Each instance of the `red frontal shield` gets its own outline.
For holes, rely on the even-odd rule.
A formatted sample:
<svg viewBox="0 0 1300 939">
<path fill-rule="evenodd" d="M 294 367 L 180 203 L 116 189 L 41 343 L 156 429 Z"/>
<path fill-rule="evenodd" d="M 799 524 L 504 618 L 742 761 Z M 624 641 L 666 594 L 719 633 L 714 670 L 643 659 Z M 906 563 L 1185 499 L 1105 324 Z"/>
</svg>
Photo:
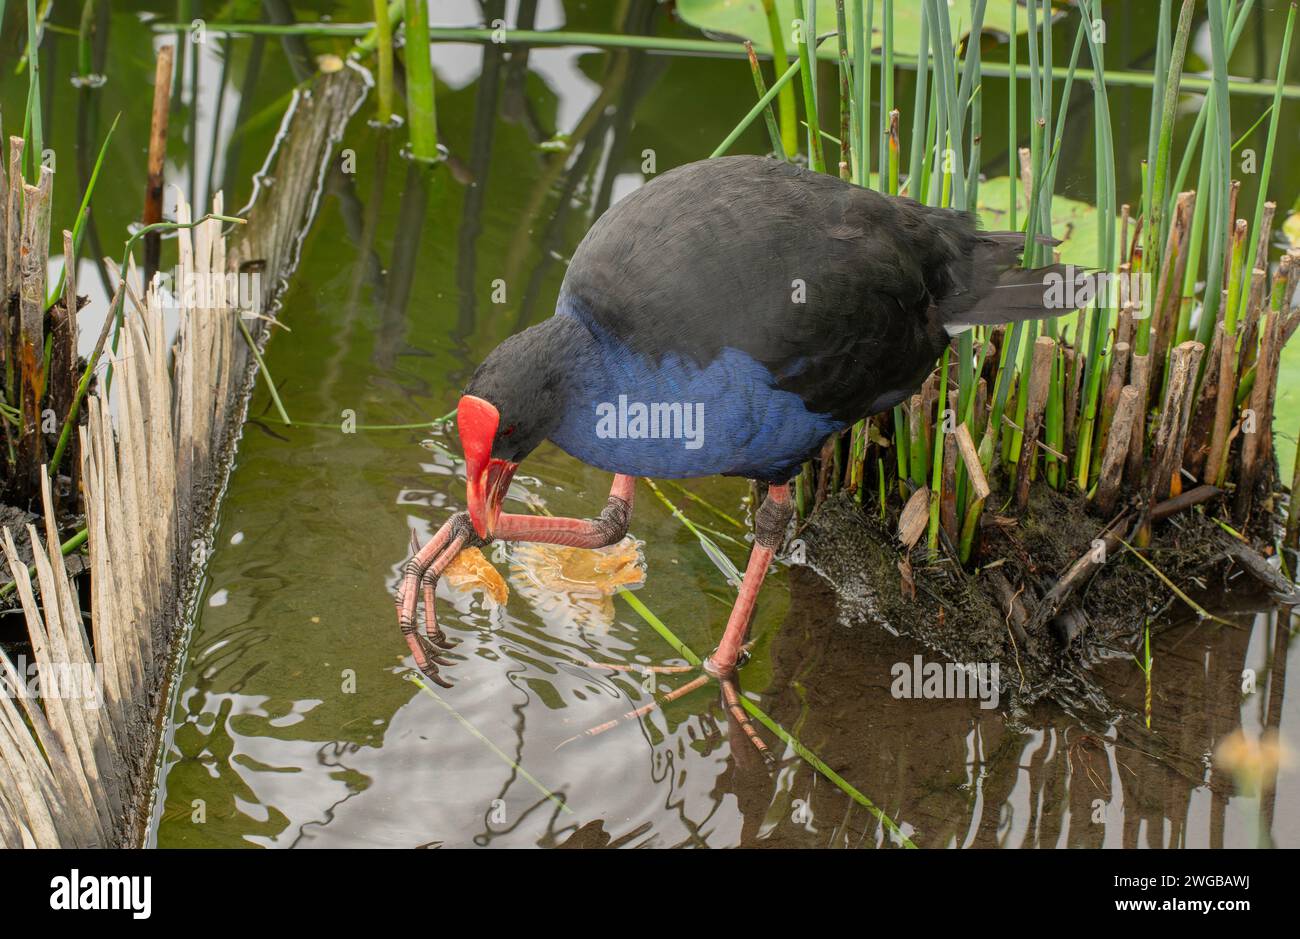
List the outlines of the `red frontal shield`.
<svg viewBox="0 0 1300 939">
<path fill-rule="evenodd" d="M 500 512 L 501 505 L 518 464 L 506 460 L 492 458 L 491 453 L 500 418 L 497 408 L 484 399 L 465 394 L 460 400 L 457 412 L 458 427 L 466 460 L 467 498 L 469 515 L 479 537 L 490 539 Z"/>
</svg>

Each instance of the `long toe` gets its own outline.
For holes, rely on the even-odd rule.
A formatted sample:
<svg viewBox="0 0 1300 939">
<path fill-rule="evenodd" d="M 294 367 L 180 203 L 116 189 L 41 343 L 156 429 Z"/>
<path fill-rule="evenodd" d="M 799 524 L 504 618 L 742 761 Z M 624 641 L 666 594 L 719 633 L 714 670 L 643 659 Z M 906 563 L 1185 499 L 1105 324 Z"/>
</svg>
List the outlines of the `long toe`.
<svg viewBox="0 0 1300 939">
<path fill-rule="evenodd" d="M 450 648 L 450 646 L 439 645 L 435 641 L 424 635 L 419 635 L 418 638 L 423 648 L 424 654 L 427 660 L 435 664 L 445 667 L 451 667 L 455 662 L 444 657 L 440 653 Z"/>
</svg>

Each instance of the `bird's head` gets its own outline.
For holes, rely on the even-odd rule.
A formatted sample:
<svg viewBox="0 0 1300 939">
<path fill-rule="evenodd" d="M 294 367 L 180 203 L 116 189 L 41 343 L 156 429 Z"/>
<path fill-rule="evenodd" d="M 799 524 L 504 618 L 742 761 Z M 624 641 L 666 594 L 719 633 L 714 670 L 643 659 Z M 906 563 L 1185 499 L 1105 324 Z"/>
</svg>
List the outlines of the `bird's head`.
<svg viewBox="0 0 1300 939">
<path fill-rule="evenodd" d="M 468 513 L 479 536 L 490 539 L 512 479 L 522 459 L 532 452 L 559 424 L 563 416 L 568 381 L 563 362 L 538 326 L 507 339 L 493 351 L 474 373 L 458 404 L 457 422 L 466 464 Z"/>
</svg>

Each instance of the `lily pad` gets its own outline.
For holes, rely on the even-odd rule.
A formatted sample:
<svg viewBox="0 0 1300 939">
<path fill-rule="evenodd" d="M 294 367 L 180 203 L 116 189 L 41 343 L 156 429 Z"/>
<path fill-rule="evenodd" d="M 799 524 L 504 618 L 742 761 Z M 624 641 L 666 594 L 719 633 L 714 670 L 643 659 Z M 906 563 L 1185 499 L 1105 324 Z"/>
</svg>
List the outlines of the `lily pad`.
<svg viewBox="0 0 1300 939">
<path fill-rule="evenodd" d="M 770 35 L 762 0 L 677 0 L 677 10 L 683 21 L 712 34 L 735 36 L 751 40 L 759 52 L 771 53 Z M 922 2 L 901 2 L 894 5 L 893 46 L 896 54 L 913 56 L 917 54 L 920 42 Z M 1010 34 L 1013 0 L 988 0 L 983 25 L 983 32 Z M 834 31 L 836 23 L 836 0 L 816 0 L 816 29 L 819 34 Z M 968 34 L 970 24 L 970 11 L 965 3 L 950 4 L 954 42 Z M 795 0 L 777 0 L 778 17 L 786 25 L 785 42 L 787 53 L 793 55 L 796 49 L 789 26 L 795 16 Z M 881 4 L 877 2 L 873 26 L 873 50 L 879 50 L 883 37 Z M 822 58 L 835 58 L 838 54 L 837 43 L 823 42 L 818 54 Z M 1017 13 L 1016 26 L 1019 33 L 1027 32 L 1028 14 L 1022 10 Z M 850 35 L 856 30 L 852 4 L 845 3 Z"/>
</svg>

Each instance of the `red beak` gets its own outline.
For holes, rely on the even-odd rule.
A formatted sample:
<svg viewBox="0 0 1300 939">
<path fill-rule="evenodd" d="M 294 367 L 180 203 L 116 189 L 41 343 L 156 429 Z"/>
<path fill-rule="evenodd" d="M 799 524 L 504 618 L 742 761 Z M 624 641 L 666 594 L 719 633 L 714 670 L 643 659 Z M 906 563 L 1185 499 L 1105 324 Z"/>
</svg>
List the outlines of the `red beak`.
<svg viewBox="0 0 1300 939">
<path fill-rule="evenodd" d="M 499 412 L 492 404 L 478 397 L 466 395 L 459 402 L 457 415 L 458 427 L 466 462 L 468 511 L 476 532 L 484 539 L 490 539 L 495 528 L 502 504 L 518 464 L 490 456 L 499 421 Z"/>
</svg>

